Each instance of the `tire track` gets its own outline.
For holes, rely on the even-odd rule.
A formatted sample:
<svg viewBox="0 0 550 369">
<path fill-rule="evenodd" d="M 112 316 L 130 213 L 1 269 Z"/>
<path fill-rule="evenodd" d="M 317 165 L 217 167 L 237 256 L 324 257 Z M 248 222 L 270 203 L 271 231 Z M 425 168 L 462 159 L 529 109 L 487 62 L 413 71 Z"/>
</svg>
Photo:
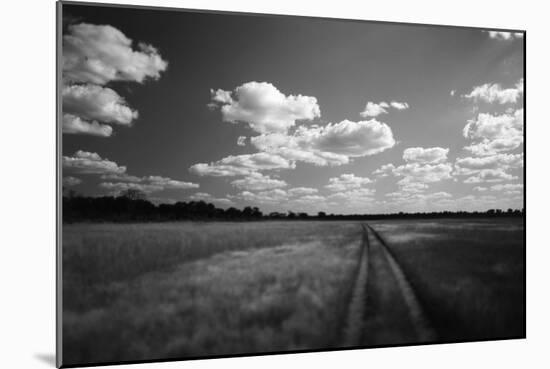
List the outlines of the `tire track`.
<svg viewBox="0 0 550 369">
<path fill-rule="evenodd" d="M 345 346 L 357 346 L 361 344 L 362 332 L 362 322 L 364 317 L 366 302 L 367 287 L 369 263 L 369 249 L 370 247 L 365 226 L 361 225 L 363 229 L 362 240 L 360 245 L 361 249 L 357 275 L 355 279 L 350 301 L 348 308 L 346 321 L 343 333 L 343 342 Z"/>
<path fill-rule="evenodd" d="M 408 280 L 403 270 L 386 243 L 383 239 L 371 226 L 367 224 L 366 229 L 368 229 L 380 243 L 385 257 L 393 274 L 401 292 L 404 302 L 408 308 L 409 318 L 415 330 L 418 340 L 422 342 L 428 342 L 436 340 L 437 335 L 425 313 L 412 286 Z"/>
</svg>

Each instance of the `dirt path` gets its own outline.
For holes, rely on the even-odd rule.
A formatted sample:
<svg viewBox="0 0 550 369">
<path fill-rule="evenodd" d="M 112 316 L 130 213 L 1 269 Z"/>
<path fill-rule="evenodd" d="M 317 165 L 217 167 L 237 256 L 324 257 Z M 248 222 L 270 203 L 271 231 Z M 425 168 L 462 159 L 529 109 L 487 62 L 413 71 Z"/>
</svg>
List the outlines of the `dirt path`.
<svg viewBox="0 0 550 369">
<path fill-rule="evenodd" d="M 425 314 L 413 288 L 392 252 L 381 236 L 369 225 L 362 225 L 363 229 L 362 251 L 359 268 L 348 310 L 348 314 L 344 331 L 344 345 L 349 346 L 375 346 L 427 342 L 436 341 L 436 334 Z"/>
</svg>

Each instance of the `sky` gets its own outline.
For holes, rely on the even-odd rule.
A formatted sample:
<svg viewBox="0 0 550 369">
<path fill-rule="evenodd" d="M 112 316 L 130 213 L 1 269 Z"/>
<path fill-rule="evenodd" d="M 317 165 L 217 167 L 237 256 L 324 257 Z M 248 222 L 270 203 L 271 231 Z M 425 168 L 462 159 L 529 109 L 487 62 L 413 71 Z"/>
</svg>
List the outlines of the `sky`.
<svg viewBox="0 0 550 369">
<path fill-rule="evenodd" d="M 62 80 L 58 89 L 64 107 L 59 126 L 62 131 L 62 171 L 64 188 L 89 196 L 117 195 L 128 189 L 140 189 L 155 203 L 203 200 L 222 208 L 256 206 L 265 212 L 379 213 L 502 209 L 523 207 L 524 117 L 523 105 L 524 33 L 475 29 L 282 16 L 269 16 L 105 7 L 82 4 L 64 4 L 62 11 Z"/>
</svg>

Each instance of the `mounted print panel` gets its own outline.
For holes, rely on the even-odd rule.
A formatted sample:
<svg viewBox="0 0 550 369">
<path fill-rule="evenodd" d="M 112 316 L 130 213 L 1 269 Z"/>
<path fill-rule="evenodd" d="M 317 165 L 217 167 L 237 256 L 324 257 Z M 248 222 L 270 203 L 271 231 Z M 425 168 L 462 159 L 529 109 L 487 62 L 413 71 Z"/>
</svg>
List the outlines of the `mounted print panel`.
<svg viewBox="0 0 550 369">
<path fill-rule="evenodd" d="M 507 339 L 525 337 L 525 254 L 524 85 L 525 31 L 142 7 L 63 2 L 58 3 L 58 145 L 59 149 L 58 364 L 63 367 L 109 364 Z"/>
</svg>

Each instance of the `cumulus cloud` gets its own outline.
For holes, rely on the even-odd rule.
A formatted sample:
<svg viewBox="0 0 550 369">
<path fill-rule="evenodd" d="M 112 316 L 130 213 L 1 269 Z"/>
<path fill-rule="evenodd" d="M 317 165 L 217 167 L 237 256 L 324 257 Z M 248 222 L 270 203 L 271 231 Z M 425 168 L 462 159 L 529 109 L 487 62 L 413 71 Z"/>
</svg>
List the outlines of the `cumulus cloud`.
<svg viewBox="0 0 550 369">
<path fill-rule="evenodd" d="M 192 173 L 202 176 L 231 176 L 248 175 L 254 172 L 265 170 L 284 169 L 291 169 L 295 167 L 295 164 L 284 158 L 275 154 L 260 152 L 261 153 L 239 155 L 235 156 L 232 155 L 215 162 L 209 163 L 199 163 L 191 166 L 189 169 Z"/>
<path fill-rule="evenodd" d="M 111 126 L 98 123 L 97 121 L 87 121 L 80 118 L 71 114 L 63 114 L 62 121 L 62 132 L 68 134 L 86 134 L 94 136 L 105 137 L 111 137 L 113 130 Z"/>
<path fill-rule="evenodd" d="M 71 173 L 90 174 L 121 174 L 126 172 L 126 166 L 120 166 L 115 162 L 102 158 L 96 153 L 79 150 L 72 156 L 62 156 L 62 165 L 64 170 Z"/>
<path fill-rule="evenodd" d="M 235 88 L 233 92 L 221 90 L 211 90 L 212 102 L 208 105 L 213 108 L 219 107 L 223 120 L 232 123 L 243 122 L 248 124 L 250 128 L 259 133 L 284 133 L 299 120 L 312 120 L 320 116 L 320 109 L 315 97 L 299 95 L 286 95 L 279 91 L 273 84 L 266 82 L 249 82 Z"/>
<path fill-rule="evenodd" d="M 477 102 L 482 101 L 488 103 L 497 103 L 502 104 L 515 103 L 519 101 L 520 97 L 523 93 L 523 79 L 520 79 L 513 88 L 502 88 L 500 84 L 496 83 L 488 83 L 474 87 L 470 93 L 462 96 Z"/>
<path fill-rule="evenodd" d="M 235 187 L 242 190 L 255 191 L 260 191 L 269 190 L 277 188 L 286 187 L 287 183 L 283 180 L 273 179 L 268 176 L 264 175 L 260 173 L 251 173 L 244 178 L 232 181 L 231 184 Z"/>
<path fill-rule="evenodd" d="M 388 108 L 393 108 L 399 110 L 409 109 L 409 104 L 405 102 L 390 101 L 390 103 L 384 102 L 376 103 L 368 101 L 364 109 L 360 114 L 360 116 L 365 118 L 368 117 L 376 117 L 382 114 L 388 114 Z"/>
<path fill-rule="evenodd" d="M 477 172 L 477 174 L 466 179 L 463 183 L 473 183 L 494 182 L 499 182 L 509 180 L 517 179 L 518 177 L 505 172 L 503 169 L 499 168 L 500 169 L 483 169 Z"/>
<path fill-rule="evenodd" d="M 266 204 L 280 204 L 280 203 L 288 200 L 288 195 L 286 191 L 281 189 L 275 189 L 267 191 L 263 191 L 255 193 L 248 191 L 243 191 L 236 195 L 229 197 L 253 203 Z"/>
<path fill-rule="evenodd" d="M 523 38 L 523 33 L 521 32 L 515 32 L 495 31 L 483 31 L 488 33 L 490 38 L 493 39 L 508 41 L 509 40 L 519 39 Z"/>
<path fill-rule="evenodd" d="M 160 55 L 157 49 L 150 45 L 140 42 L 134 50 L 132 40 L 125 35 L 119 30 L 109 25 L 96 25 L 84 23 L 68 25 L 67 32 L 63 37 L 63 76 L 66 81 L 103 85 L 111 81 L 132 81 L 141 83 L 148 79 L 159 79 L 161 72 L 166 70 L 168 64 Z"/>
<path fill-rule="evenodd" d="M 132 121 L 138 117 L 138 112 L 130 108 L 122 97 L 112 89 L 96 85 L 85 84 L 87 85 L 76 85 L 64 86 L 62 90 L 63 108 L 63 112 L 76 116 L 88 121 L 93 120 L 100 121 L 106 123 L 115 123 L 125 125 L 130 125 Z"/>
<path fill-rule="evenodd" d="M 523 190 L 524 186 L 523 184 L 498 184 L 490 187 L 491 190 L 496 191 L 510 191 Z"/>
<path fill-rule="evenodd" d="M 455 162 L 455 173 L 458 175 L 469 175 L 474 174 L 484 169 L 500 169 L 504 170 L 522 168 L 524 156 L 521 152 L 520 154 L 497 154 L 489 156 L 457 158 Z"/>
<path fill-rule="evenodd" d="M 381 114 L 386 114 L 387 112 L 387 108 L 389 108 L 389 104 L 385 102 L 376 103 L 368 101 L 365 107 L 365 108 L 360 114 L 361 117 L 376 117 Z"/>
<path fill-rule="evenodd" d="M 108 180 L 99 184 L 100 187 L 114 193 L 130 189 L 137 189 L 149 193 L 169 189 L 180 190 L 200 187 L 194 183 L 179 181 L 167 177 L 157 176 L 150 176 L 138 177 L 127 174 L 127 170 L 126 166 L 120 166 L 115 162 L 102 157 L 96 153 L 79 150 L 72 156 L 63 156 L 62 160 L 63 172 L 74 174 L 99 175 L 102 180 Z"/>
<path fill-rule="evenodd" d="M 149 193 L 167 190 L 185 190 L 199 187 L 199 184 L 175 180 L 167 177 L 157 176 L 145 176 L 147 177 L 142 177 L 137 180 L 116 182 L 104 182 L 100 183 L 100 187 L 110 191 L 112 193 L 118 193 L 130 189 L 134 189 Z"/>
<path fill-rule="evenodd" d="M 523 116 L 523 109 L 518 109 L 512 112 L 499 115 L 494 115 L 486 113 L 480 113 L 476 119 L 468 121 L 463 130 L 463 136 L 474 141 L 471 145 L 465 147 L 466 150 L 480 156 L 485 155 L 493 155 L 498 153 L 512 150 L 520 146 L 523 142 L 523 127 L 524 123 Z"/>
<path fill-rule="evenodd" d="M 393 164 L 389 163 L 390 164 L 385 164 L 383 165 L 379 168 L 372 172 L 372 174 L 378 177 L 386 177 L 393 174 L 396 167 Z"/>
<path fill-rule="evenodd" d="M 362 207 L 374 201 L 374 197 L 375 191 L 369 188 L 356 188 L 348 190 L 334 193 L 326 197 L 328 204 L 335 206 L 339 206 L 350 207 L 356 209 L 359 207 Z M 367 209 L 362 210 L 367 212 Z"/>
<path fill-rule="evenodd" d="M 356 176 L 353 174 L 343 174 L 338 177 L 334 177 L 329 179 L 329 184 L 324 187 L 332 191 L 343 191 L 360 188 L 364 185 L 368 184 L 372 182 L 369 178 Z"/>
<path fill-rule="evenodd" d="M 431 148 L 414 147 L 405 149 L 403 153 L 403 159 L 408 162 L 423 163 L 427 163 L 432 164 L 445 162 L 447 160 L 448 148 L 435 147 Z"/>
<path fill-rule="evenodd" d="M 64 176 L 62 182 L 63 186 L 70 187 L 75 186 L 83 182 L 82 181 L 82 180 L 78 178 L 70 176 L 66 176 L 65 178 Z"/>
<path fill-rule="evenodd" d="M 345 120 L 337 124 L 330 123 L 325 126 L 298 127 L 293 135 L 277 134 L 262 135 L 251 138 L 251 143 L 261 151 L 275 153 L 290 160 L 302 161 L 321 166 L 347 164 L 351 158 L 373 155 L 393 147 L 396 143 L 391 129 L 387 124 L 373 120 L 356 122 Z"/>
<path fill-rule="evenodd" d="M 395 175 L 404 177 L 400 181 L 402 184 L 415 182 L 428 183 L 438 182 L 442 180 L 451 178 L 452 169 L 453 169 L 452 165 L 448 163 L 428 164 L 412 163 L 408 163 L 397 167 L 392 171 Z"/>
<path fill-rule="evenodd" d="M 390 106 L 398 110 L 404 110 L 409 108 L 409 104 L 405 102 L 401 102 L 393 101 L 391 103 L 390 101 Z"/>
<path fill-rule="evenodd" d="M 287 191 L 290 195 L 295 196 L 302 196 L 313 195 L 317 193 L 319 189 L 307 187 L 297 187 L 295 188 L 290 189 Z"/>
</svg>

